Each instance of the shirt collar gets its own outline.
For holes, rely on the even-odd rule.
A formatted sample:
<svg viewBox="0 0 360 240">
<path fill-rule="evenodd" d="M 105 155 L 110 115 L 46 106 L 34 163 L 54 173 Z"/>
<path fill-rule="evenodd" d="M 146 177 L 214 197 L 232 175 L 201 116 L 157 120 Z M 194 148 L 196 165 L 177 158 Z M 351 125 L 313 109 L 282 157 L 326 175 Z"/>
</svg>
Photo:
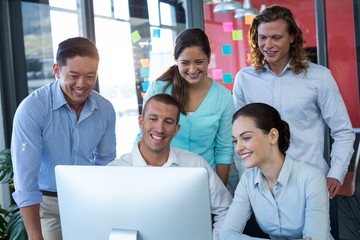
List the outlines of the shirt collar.
<svg viewBox="0 0 360 240">
<path fill-rule="evenodd" d="M 286 186 L 289 181 L 289 180 L 291 173 L 293 167 L 294 161 L 290 156 L 286 155 L 283 166 L 282 166 L 277 182 L 284 186 Z M 260 169 L 256 167 L 255 179 L 254 183 L 254 187 L 258 186 L 262 191 L 263 189 L 261 188 L 265 187 L 266 181 Z"/>
<path fill-rule="evenodd" d="M 146 162 L 143 158 L 140 152 L 138 144 L 134 144 L 134 146 L 132 152 L 132 158 L 133 166 L 148 166 Z M 168 159 L 163 166 L 163 167 L 178 166 L 179 166 L 179 162 L 177 157 L 174 151 L 170 148 L 170 151 Z"/>
<path fill-rule="evenodd" d="M 52 86 L 51 90 L 53 97 L 53 107 L 52 105 L 53 110 L 55 110 L 67 104 L 67 102 L 61 89 L 60 85 L 59 80 L 56 80 Z"/>
<path fill-rule="evenodd" d="M 286 65 L 283 70 L 279 75 L 279 76 L 283 74 L 285 74 L 283 73 L 289 70 L 291 70 L 290 65 L 290 59 L 289 61 Z M 267 71 L 273 73 L 270 68 L 268 63 L 265 63 L 264 66 L 263 71 Z"/>
<path fill-rule="evenodd" d="M 53 97 L 53 107 L 52 105 L 53 110 L 55 110 L 65 105 L 66 105 L 70 108 L 65 98 L 60 86 L 59 80 L 56 80 L 53 85 L 52 84 L 51 90 Z M 86 100 L 85 105 L 84 103 L 84 108 L 90 108 L 91 113 L 94 109 L 98 109 L 98 104 L 93 95 L 93 92 L 91 92 Z"/>
<path fill-rule="evenodd" d="M 179 163 L 179 161 L 175 153 L 172 149 L 173 148 L 170 148 L 170 152 L 169 154 L 168 161 L 162 166 L 177 166 L 181 165 Z"/>
<path fill-rule="evenodd" d="M 263 190 L 262 188 L 263 184 L 265 181 L 264 177 L 261 171 L 258 167 L 255 167 L 255 176 L 254 187 L 259 186 L 257 187 L 261 188 L 261 190 Z"/>
<path fill-rule="evenodd" d="M 284 162 L 279 175 L 277 182 L 278 182 L 283 186 L 285 187 L 289 181 L 293 166 L 294 162 L 294 161 L 290 156 L 286 155 Z"/>
</svg>

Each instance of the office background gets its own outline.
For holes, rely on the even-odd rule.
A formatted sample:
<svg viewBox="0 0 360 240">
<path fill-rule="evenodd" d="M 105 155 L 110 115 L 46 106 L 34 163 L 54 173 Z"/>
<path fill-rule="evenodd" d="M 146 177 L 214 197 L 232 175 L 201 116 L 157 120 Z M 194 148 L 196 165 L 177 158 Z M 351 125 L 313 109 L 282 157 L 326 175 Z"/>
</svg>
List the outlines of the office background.
<svg viewBox="0 0 360 240">
<path fill-rule="evenodd" d="M 248 51 L 247 34 L 251 20 L 251 14 L 238 15 L 234 12 L 220 13 L 214 12 L 216 6 L 224 1 L 218 0 L 61 0 L 0 0 L 0 149 L 10 147 L 12 120 L 16 109 L 21 100 L 34 90 L 55 79 L 51 68 L 58 43 L 68 37 L 83 36 L 93 40 L 98 46 L 101 58 L 97 90 L 112 102 L 117 113 L 117 155 L 130 151 L 138 129 L 137 118 L 142 106 L 142 96 L 146 90 L 148 83 L 173 63 L 172 49 L 175 38 L 180 31 L 189 27 L 203 28 L 208 35 L 213 53 L 208 74 L 213 78 L 231 90 L 235 74 L 240 68 L 247 66 L 246 55 Z M 261 7 L 276 4 L 282 5 L 291 9 L 304 33 L 307 48 L 311 55 L 313 61 L 330 68 L 338 84 L 346 105 L 354 128 L 360 129 L 359 81 L 360 5 L 357 0 L 304 0 L 300 1 L 286 0 L 238 0 L 243 6 L 259 11 Z M 0 205 L 5 206 L 9 200 L 7 186 L 0 186 Z"/>
</svg>

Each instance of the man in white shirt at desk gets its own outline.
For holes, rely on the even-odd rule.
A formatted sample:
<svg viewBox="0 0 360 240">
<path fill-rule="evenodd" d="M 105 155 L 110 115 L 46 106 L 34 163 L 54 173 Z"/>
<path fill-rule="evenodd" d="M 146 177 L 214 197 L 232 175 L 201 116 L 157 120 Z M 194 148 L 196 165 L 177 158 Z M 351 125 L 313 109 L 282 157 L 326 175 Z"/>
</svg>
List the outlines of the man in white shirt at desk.
<svg viewBox="0 0 360 240">
<path fill-rule="evenodd" d="M 146 103 L 143 109 L 142 115 L 139 116 L 139 126 L 143 132 L 142 137 L 134 147 L 131 153 L 126 154 L 115 160 L 109 163 L 109 165 L 116 166 L 152 166 L 175 167 L 203 167 L 208 171 L 209 180 L 210 198 L 211 212 L 214 217 L 213 232 L 213 240 L 219 239 L 218 235 L 229 206 L 233 198 L 218 176 L 207 162 L 200 156 L 191 152 L 175 148 L 170 148 L 171 141 L 178 131 L 180 127 L 179 122 L 180 111 L 179 106 L 175 99 L 171 96 L 167 94 L 158 94 L 151 97 Z"/>
</svg>

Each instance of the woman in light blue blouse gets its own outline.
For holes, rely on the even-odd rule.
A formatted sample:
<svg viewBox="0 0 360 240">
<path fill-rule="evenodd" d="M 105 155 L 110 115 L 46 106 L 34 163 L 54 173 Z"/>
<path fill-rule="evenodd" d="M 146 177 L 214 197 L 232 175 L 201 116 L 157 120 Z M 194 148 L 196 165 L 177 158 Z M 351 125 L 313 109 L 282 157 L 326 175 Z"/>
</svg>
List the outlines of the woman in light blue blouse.
<svg viewBox="0 0 360 240">
<path fill-rule="evenodd" d="M 330 233 L 329 206 L 327 185 L 325 176 L 321 169 L 315 165 L 304 161 L 298 161 L 285 154 L 289 146 L 290 133 L 288 124 L 282 120 L 276 109 L 264 103 L 251 103 L 243 107 L 234 114 L 232 132 L 235 152 L 240 156 L 242 163 L 246 169 L 242 176 L 235 192 L 234 200 L 230 207 L 224 222 L 220 240 L 255 239 L 242 233 L 248 219 L 254 214 L 257 222 L 261 229 L 272 239 L 313 239 L 332 240 L 333 238 Z"/>
<path fill-rule="evenodd" d="M 230 165 L 233 161 L 232 156 L 233 153 L 231 135 L 231 119 L 234 112 L 234 108 L 231 93 L 223 86 L 207 76 L 208 66 L 210 61 L 211 51 L 209 42 L 207 36 L 201 29 L 195 28 L 191 28 L 183 31 L 178 35 L 175 42 L 174 53 L 175 64 L 168 69 L 155 81 L 151 83 L 144 97 L 144 102 L 153 95 L 160 93 L 167 93 L 173 96 L 179 103 L 181 107 L 180 125 L 180 129 L 178 133 L 172 141 L 172 146 L 191 151 L 200 155 L 216 170 L 219 176 L 226 186 L 229 173 Z"/>
</svg>

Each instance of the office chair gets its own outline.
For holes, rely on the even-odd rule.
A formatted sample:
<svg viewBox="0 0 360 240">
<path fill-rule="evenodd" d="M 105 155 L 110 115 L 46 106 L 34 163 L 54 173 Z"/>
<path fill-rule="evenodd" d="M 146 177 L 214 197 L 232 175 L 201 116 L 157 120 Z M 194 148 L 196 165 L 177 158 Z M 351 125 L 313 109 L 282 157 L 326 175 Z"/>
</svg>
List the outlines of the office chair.
<svg viewBox="0 0 360 240">
<path fill-rule="evenodd" d="M 354 147 L 355 151 L 351 161 L 349 169 L 353 169 L 348 171 L 345 177 L 343 184 L 340 189 L 338 193 L 338 209 L 349 219 L 347 220 L 352 220 L 355 227 L 355 229 L 350 226 L 346 223 L 343 225 L 355 236 L 360 238 L 360 202 L 356 195 L 357 179 L 358 168 L 360 156 L 360 144 L 359 140 L 360 136 L 360 133 L 356 133 L 356 138 L 354 143 Z M 350 167 L 353 165 L 353 168 Z"/>
</svg>

